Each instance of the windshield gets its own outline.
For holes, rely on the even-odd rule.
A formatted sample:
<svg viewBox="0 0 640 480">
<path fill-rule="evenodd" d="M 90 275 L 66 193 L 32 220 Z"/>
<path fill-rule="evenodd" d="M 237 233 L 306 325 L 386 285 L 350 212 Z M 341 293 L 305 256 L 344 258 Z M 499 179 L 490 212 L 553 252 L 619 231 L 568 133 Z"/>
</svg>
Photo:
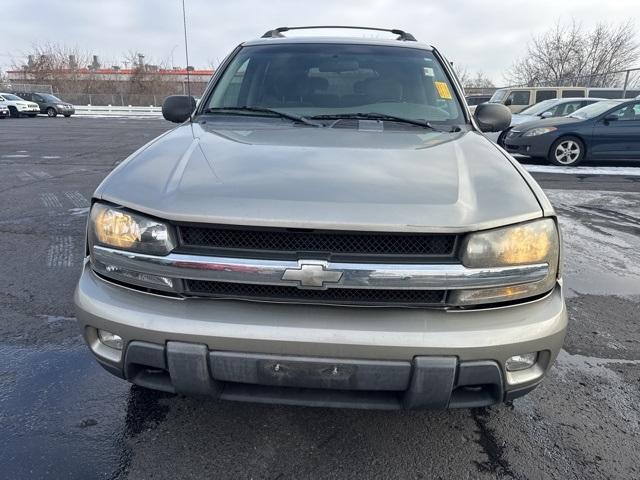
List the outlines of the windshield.
<svg viewBox="0 0 640 480">
<path fill-rule="evenodd" d="M 543 113 L 552 107 L 557 103 L 557 99 L 548 99 L 550 100 L 545 100 L 533 105 L 526 108 L 519 112 L 519 114 L 524 115 L 539 115 Z"/>
<path fill-rule="evenodd" d="M 321 44 L 282 44 L 251 46 L 243 48 L 234 58 L 223 74 L 202 110 L 247 107 L 268 108 L 299 117 L 310 117 L 323 115 L 370 114 L 374 113 L 449 125 L 465 123 L 462 111 L 453 89 L 438 60 L 428 50 L 398 47 L 325 43 Z"/>
<path fill-rule="evenodd" d="M 503 103 L 503 102 L 507 96 L 508 92 L 508 90 L 504 89 L 500 89 L 495 91 L 491 98 L 490 97 L 489 103 Z"/>
<path fill-rule="evenodd" d="M 46 101 L 49 102 L 62 102 L 62 100 L 61 100 L 55 96 L 50 94 L 37 94 L 41 97 Z"/>
<path fill-rule="evenodd" d="M 12 94 L 3 94 L 3 96 L 6 100 L 17 101 L 25 101 L 22 98 Z"/>
<path fill-rule="evenodd" d="M 583 119 L 590 119 L 598 116 L 610 109 L 616 107 L 622 103 L 618 101 L 602 101 L 600 102 L 594 103 L 577 110 L 568 116 Z"/>
</svg>

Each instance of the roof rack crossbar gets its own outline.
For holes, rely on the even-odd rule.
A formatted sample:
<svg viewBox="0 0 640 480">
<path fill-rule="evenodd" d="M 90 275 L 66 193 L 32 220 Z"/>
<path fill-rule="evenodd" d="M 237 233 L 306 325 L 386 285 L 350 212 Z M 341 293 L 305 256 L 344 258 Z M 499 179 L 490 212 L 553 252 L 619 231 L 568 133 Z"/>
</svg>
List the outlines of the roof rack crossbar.
<svg viewBox="0 0 640 480">
<path fill-rule="evenodd" d="M 337 25 L 333 25 L 329 26 L 311 26 L 289 27 L 280 27 L 267 31 L 261 38 L 281 38 L 285 36 L 281 33 L 292 30 L 313 29 L 353 29 L 390 32 L 398 36 L 397 40 L 404 41 L 416 41 L 416 38 L 411 34 L 399 29 L 388 29 L 372 27 L 351 26 Z"/>
</svg>

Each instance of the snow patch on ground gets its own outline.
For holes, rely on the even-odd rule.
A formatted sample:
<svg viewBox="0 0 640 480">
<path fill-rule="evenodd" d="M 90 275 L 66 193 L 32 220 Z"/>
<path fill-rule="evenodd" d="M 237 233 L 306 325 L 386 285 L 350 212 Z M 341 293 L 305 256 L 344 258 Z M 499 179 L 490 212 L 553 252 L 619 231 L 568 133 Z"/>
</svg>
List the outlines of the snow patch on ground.
<svg viewBox="0 0 640 480">
<path fill-rule="evenodd" d="M 528 171 L 534 173 L 552 173 L 578 175 L 609 175 L 632 176 L 640 176 L 640 167 L 607 167 L 599 166 L 565 167 L 549 165 L 535 165 L 523 164 L 523 167 Z"/>
</svg>

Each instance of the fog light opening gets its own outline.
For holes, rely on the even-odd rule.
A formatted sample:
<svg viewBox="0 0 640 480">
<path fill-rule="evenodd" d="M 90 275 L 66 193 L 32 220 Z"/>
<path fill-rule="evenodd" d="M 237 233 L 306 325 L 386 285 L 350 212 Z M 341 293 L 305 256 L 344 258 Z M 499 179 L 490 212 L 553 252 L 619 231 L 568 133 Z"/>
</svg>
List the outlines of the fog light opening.
<svg viewBox="0 0 640 480">
<path fill-rule="evenodd" d="M 121 337 L 117 335 L 102 329 L 98 329 L 98 337 L 101 343 L 108 347 L 121 351 L 123 348 L 123 341 Z"/>
<path fill-rule="evenodd" d="M 505 367 L 507 371 L 512 372 L 525 370 L 530 368 L 534 366 L 537 360 L 538 354 L 536 351 L 531 353 L 521 354 L 510 357 L 505 363 Z"/>
</svg>

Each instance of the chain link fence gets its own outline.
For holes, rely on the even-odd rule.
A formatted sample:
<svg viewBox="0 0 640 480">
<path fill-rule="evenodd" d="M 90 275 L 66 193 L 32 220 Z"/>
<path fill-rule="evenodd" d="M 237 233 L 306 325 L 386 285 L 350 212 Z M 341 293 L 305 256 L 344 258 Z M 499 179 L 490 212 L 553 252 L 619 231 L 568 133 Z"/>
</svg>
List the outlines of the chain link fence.
<svg viewBox="0 0 640 480">
<path fill-rule="evenodd" d="M 174 94 L 187 94 L 187 89 L 186 85 L 178 84 L 172 92 L 163 91 L 155 93 L 74 93 L 54 92 L 52 93 L 65 101 L 76 105 L 113 106 L 161 106 L 167 95 Z M 191 94 L 197 97 L 201 96 L 207 85 L 200 82 L 191 85 Z"/>
<path fill-rule="evenodd" d="M 636 90 L 640 89 L 640 67 L 622 70 L 595 74 L 562 77 L 555 79 L 533 80 L 527 84 L 511 85 L 511 87 L 574 87 L 597 88 L 614 88 L 621 89 L 624 93 L 628 90 Z"/>
<path fill-rule="evenodd" d="M 7 83 L 6 88 L 12 91 L 20 92 L 33 93 L 53 93 L 52 86 L 43 84 L 25 84 Z"/>
<path fill-rule="evenodd" d="M 67 102 L 77 105 L 114 106 L 161 106 L 165 98 L 165 95 L 144 94 L 95 93 L 97 94 L 79 93 L 53 93 L 58 97 Z"/>
</svg>

